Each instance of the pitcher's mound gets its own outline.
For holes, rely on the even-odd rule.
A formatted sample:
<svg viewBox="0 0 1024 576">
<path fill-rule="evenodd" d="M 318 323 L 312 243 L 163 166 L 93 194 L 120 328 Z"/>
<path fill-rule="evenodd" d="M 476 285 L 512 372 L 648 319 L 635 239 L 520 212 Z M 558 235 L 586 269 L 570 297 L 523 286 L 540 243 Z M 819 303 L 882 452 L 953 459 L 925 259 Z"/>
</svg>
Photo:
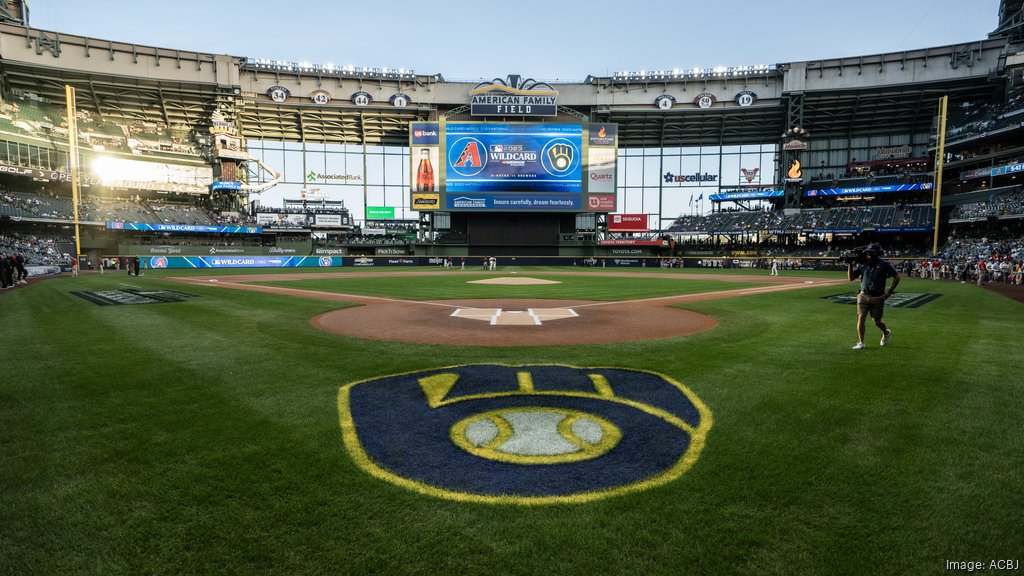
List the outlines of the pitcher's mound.
<svg viewBox="0 0 1024 576">
<path fill-rule="evenodd" d="M 517 277 L 513 278 L 507 277 L 500 277 L 498 278 L 487 279 L 483 280 L 471 281 L 467 283 L 480 284 L 507 285 L 531 285 L 554 284 L 559 284 L 562 282 L 525 277 Z"/>
</svg>

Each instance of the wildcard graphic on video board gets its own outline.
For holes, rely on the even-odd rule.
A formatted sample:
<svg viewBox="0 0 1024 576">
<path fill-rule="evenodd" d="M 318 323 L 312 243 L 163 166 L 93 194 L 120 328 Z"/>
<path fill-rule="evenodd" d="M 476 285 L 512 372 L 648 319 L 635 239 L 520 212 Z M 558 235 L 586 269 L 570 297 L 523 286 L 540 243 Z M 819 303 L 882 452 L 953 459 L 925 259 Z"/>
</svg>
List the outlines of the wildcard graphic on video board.
<svg viewBox="0 0 1024 576">
<path fill-rule="evenodd" d="M 612 124 L 506 123 L 477 122 L 412 122 L 410 126 L 410 202 L 413 210 L 524 211 L 614 211 L 616 204 L 617 125 Z"/>
<path fill-rule="evenodd" d="M 496 191 L 582 193 L 582 126 L 559 124 L 499 124 L 460 123 L 446 125 L 446 192 L 489 192 Z"/>
</svg>

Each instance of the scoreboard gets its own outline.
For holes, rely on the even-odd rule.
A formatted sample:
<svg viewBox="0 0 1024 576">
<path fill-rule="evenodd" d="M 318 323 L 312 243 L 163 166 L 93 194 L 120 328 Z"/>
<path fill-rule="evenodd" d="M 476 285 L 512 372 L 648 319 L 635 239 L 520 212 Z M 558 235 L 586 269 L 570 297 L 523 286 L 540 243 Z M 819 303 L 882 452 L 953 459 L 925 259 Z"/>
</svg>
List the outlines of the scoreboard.
<svg viewBox="0 0 1024 576">
<path fill-rule="evenodd" d="M 411 207 L 416 210 L 479 211 L 513 211 L 610 212 L 616 209 L 617 124 L 588 124 L 459 122 L 445 123 L 413 122 L 410 127 Z"/>
</svg>

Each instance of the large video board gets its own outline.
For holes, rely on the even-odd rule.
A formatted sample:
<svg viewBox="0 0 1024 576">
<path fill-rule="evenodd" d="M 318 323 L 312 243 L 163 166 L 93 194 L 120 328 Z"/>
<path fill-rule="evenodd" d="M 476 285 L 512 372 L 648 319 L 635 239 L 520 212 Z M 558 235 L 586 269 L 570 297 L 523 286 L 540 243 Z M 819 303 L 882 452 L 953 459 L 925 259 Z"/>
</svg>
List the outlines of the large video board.
<svg viewBox="0 0 1024 576">
<path fill-rule="evenodd" d="M 476 122 L 430 123 L 415 122 L 410 126 L 411 205 L 414 210 L 491 211 L 615 211 L 615 198 L 617 133 L 615 124 L 496 123 Z"/>
</svg>

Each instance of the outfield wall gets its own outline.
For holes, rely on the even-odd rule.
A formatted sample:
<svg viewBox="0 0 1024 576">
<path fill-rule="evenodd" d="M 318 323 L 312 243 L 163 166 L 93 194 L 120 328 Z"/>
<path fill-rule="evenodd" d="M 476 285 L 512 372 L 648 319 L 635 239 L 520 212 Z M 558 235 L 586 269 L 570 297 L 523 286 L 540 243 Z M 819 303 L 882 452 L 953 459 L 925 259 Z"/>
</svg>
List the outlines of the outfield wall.
<svg viewBox="0 0 1024 576">
<path fill-rule="evenodd" d="M 315 256 L 207 255 L 203 256 L 158 256 L 142 258 L 143 268 L 164 269 L 290 268 L 369 268 L 392 267 L 443 267 L 444 257 L 433 256 Z M 498 270 L 524 266 L 556 266 L 584 268 L 647 268 L 658 271 L 666 259 L 651 257 L 606 258 L 542 257 L 532 256 L 512 257 L 496 256 Z M 702 269 L 736 269 L 767 270 L 772 259 L 763 258 L 705 257 L 672 258 L 673 268 Z M 781 271 L 792 270 L 825 271 L 845 270 L 845 264 L 839 264 L 835 258 L 779 258 Z M 465 257 L 465 269 L 471 271 L 483 271 L 483 257 Z M 463 257 L 451 257 L 453 269 L 462 269 Z M 918 259 L 897 259 L 896 263 Z"/>
</svg>

